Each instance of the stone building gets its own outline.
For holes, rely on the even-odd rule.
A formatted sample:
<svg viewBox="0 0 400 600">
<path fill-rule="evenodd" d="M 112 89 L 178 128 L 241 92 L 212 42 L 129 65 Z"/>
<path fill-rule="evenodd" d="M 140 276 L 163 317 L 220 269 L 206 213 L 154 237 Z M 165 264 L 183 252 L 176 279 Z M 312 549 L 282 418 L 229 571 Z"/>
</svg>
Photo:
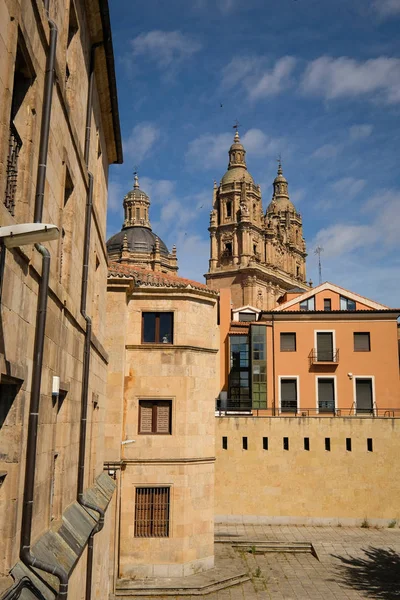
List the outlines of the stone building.
<svg viewBox="0 0 400 600">
<path fill-rule="evenodd" d="M 121 231 L 109 239 L 107 243 L 107 250 L 110 261 L 125 264 L 132 264 L 143 268 L 165 273 L 177 273 L 178 268 L 177 263 L 176 246 L 172 247 L 172 253 L 169 252 L 165 244 L 152 231 L 149 217 L 150 199 L 146 193 L 140 189 L 138 176 L 135 172 L 133 189 L 126 195 L 123 202 L 124 214 L 124 221 Z"/>
<path fill-rule="evenodd" d="M 108 164 L 122 161 L 121 143 L 108 4 L 106 0 L 0 0 L 0 228 L 9 227 L 16 233 L 19 224 L 51 224 L 59 228 L 57 237 L 44 245 L 17 245 L 11 249 L 1 246 L 0 381 L 1 412 L 0 429 L 0 597 L 38 598 L 38 587 L 45 598 L 72 598 L 107 597 L 108 554 L 99 549 L 108 545 L 111 523 L 107 509 L 115 483 L 103 472 L 104 454 L 103 440 L 108 356 L 104 349 L 105 321 L 99 317 L 105 312 L 107 265 L 105 240 Z"/>
<path fill-rule="evenodd" d="M 141 248 L 135 265 L 135 251 L 126 262 L 112 259 L 113 248 L 124 241 L 124 229 L 108 242 L 110 257 L 107 300 L 107 334 L 106 345 L 110 359 L 107 391 L 108 401 L 105 430 L 106 466 L 116 479 L 118 501 L 115 505 L 115 558 L 113 574 L 113 584 L 117 595 L 134 594 L 135 579 L 142 577 L 169 577 L 187 575 L 211 568 L 214 561 L 213 540 L 214 506 L 214 405 L 219 376 L 217 357 L 218 349 L 217 305 L 218 293 L 203 284 L 181 278 L 175 274 L 175 263 L 171 273 L 153 269 L 150 263 L 143 269 L 143 261 L 152 260 L 157 239 L 160 249 L 166 246 L 148 229 L 146 236 L 148 246 Z M 141 228 L 134 225 L 127 233 L 130 248 L 134 250 L 144 240 Z"/>
<path fill-rule="evenodd" d="M 214 183 L 213 206 L 210 217 L 210 253 L 209 270 L 205 276 L 208 285 L 213 289 L 230 288 L 234 307 L 236 308 L 248 305 L 262 309 L 270 309 L 275 306 L 279 297 L 286 291 L 294 287 L 307 290 L 305 261 L 306 257 L 306 248 L 303 236 L 301 215 L 297 212 L 289 197 L 287 181 L 283 175 L 281 163 L 279 163 L 278 173 L 273 184 L 273 197 L 264 215 L 260 186 L 255 184 L 246 164 L 246 152 L 236 131 L 233 143 L 230 148 L 228 169 L 218 186 Z"/>
</svg>

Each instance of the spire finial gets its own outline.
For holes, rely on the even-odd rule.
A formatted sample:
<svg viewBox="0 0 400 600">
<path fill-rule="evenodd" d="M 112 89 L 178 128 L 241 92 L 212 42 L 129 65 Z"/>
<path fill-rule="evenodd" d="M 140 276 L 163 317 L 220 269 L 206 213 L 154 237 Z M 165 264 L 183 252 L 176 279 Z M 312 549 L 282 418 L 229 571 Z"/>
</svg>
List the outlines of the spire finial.
<svg viewBox="0 0 400 600">
<path fill-rule="evenodd" d="M 278 175 L 282 175 L 283 173 L 282 167 L 282 163 L 281 154 L 279 154 L 276 160 L 277 160 L 278 164 Z"/>
<path fill-rule="evenodd" d="M 236 131 L 235 130 L 234 142 L 240 142 L 240 139 L 238 131 L 239 123 L 237 119 L 236 118 L 234 126 L 233 127 Z"/>
<path fill-rule="evenodd" d="M 135 168 L 134 175 L 134 189 L 139 189 L 139 180 L 136 166 Z"/>
</svg>

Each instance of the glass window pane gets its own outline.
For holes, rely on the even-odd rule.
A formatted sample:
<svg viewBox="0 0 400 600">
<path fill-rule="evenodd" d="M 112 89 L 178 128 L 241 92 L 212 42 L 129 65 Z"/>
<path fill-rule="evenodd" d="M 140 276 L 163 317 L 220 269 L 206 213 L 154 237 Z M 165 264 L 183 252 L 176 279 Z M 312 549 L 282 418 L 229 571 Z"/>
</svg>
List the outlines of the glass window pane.
<svg viewBox="0 0 400 600">
<path fill-rule="evenodd" d="M 159 313 L 160 327 L 160 343 L 173 343 L 172 335 L 173 317 L 173 313 Z"/>
<path fill-rule="evenodd" d="M 143 313 L 143 342 L 155 342 L 155 327 L 156 317 L 155 313 Z"/>
</svg>

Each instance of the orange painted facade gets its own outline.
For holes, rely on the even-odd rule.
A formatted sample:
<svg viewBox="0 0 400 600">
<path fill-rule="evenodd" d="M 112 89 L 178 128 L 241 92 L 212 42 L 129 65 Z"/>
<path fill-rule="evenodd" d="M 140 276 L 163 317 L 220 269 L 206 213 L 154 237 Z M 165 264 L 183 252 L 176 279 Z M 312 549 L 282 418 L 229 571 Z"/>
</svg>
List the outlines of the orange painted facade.
<svg viewBox="0 0 400 600">
<path fill-rule="evenodd" d="M 400 390 L 397 321 L 400 311 L 377 303 L 327 283 L 307 292 L 286 294 L 274 310 L 256 315 L 257 320 L 243 322 L 240 309 L 232 316 L 229 293 L 224 289 L 220 299 L 221 371 L 222 408 L 234 411 L 250 411 L 261 416 L 350 416 L 354 415 L 385 416 L 400 416 Z M 265 362 L 266 393 L 262 402 L 254 403 L 253 385 L 261 376 L 254 373 L 254 357 L 258 351 L 253 344 L 255 326 L 258 332 L 265 330 L 265 350 L 262 357 Z M 249 392 L 250 402 L 246 400 L 246 390 L 240 390 L 232 384 L 233 380 L 246 382 L 246 360 L 245 345 L 238 346 L 241 341 L 245 342 L 247 335 L 248 343 Z M 310 308 L 305 307 L 305 302 L 311 298 Z M 350 309 L 343 308 L 347 301 Z M 233 372 L 236 368 L 239 374 Z"/>
</svg>

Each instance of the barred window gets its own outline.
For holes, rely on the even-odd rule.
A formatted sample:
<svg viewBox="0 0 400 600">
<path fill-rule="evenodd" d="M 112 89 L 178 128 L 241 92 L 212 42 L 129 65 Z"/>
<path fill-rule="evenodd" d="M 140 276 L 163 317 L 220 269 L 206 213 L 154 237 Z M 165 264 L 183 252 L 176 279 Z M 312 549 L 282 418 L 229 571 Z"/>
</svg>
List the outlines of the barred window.
<svg viewBox="0 0 400 600">
<path fill-rule="evenodd" d="M 169 537 L 169 518 L 170 496 L 170 487 L 141 487 L 136 489 L 135 506 L 135 537 Z"/>
</svg>

